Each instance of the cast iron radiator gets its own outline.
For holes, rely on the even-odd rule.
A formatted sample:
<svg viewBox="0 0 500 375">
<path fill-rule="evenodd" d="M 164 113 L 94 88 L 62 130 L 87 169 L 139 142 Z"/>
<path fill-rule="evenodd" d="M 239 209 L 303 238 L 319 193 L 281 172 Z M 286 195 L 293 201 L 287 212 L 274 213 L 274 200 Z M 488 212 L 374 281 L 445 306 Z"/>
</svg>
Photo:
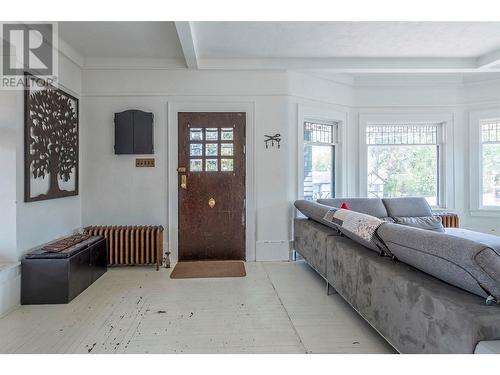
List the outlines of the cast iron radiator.
<svg viewBox="0 0 500 375">
<path fill-rule="evenodd" d="M 108 265 L 152 265 L 156 264 L 157 271 L 163 260 L 163 226 L 91 226 L 84 229 L 85 234 L 104 236 L 108 241 Z"/>
<path fill-rule="evenodd" d="M 434 215 L 437 216 L 441 217 L 442 223 L 445 228 L 458 228 L 459 226 L 459 218 L 457 214 L 456 213 L 446 212 L 435 212 Z"/>
</svg>

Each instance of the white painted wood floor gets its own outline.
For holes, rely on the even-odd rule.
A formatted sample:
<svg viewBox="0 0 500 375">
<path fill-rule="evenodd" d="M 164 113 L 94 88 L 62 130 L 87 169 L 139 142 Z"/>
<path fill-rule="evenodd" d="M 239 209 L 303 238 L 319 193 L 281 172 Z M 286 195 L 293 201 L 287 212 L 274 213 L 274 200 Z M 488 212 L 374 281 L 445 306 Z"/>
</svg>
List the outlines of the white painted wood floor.
<svg viewBox="0 0 500 375">
<path fill-rule="evenodd" d="M 246 263 L 247 278 L 173 280 L 168 277 L 171 270 L 162 269 L 158 273 L 151 267 L 112 268 L 100 279 L 68 305 L 23 306 L 0 320 L 0 353 L 394 353 L 393 349 L 337 295 L 326 296 L 324 281 L 302 261 L 296 262 Z"/>
</svg>

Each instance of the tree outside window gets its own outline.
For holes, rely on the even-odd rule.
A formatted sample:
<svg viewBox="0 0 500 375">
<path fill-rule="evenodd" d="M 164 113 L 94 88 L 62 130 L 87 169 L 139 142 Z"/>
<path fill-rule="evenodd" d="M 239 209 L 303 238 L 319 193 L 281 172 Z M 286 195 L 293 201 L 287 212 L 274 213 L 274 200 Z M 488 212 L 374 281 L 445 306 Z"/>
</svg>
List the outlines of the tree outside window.
<svg viewBox="0 0 500 375">
<path fill-rule="evenodd" d="M 439 206 L 439 124 L 421 124 L 399 125 L 375 125 L 367 127 L 368 161 L 368 196 L 381 198 L 386 197 L 397 197 L 420 196 L 426 198 L 430 205 Z"/>
</svg>

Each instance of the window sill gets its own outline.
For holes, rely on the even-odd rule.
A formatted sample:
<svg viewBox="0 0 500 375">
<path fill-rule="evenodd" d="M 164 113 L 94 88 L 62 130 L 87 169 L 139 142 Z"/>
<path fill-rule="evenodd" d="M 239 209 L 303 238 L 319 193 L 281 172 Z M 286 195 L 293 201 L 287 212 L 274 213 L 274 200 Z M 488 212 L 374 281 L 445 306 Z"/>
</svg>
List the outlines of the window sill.
<svg viewBox="0 0 500 375">
<path fill-rule="evenodd" d="M 476 217 L 500 217 L 500 206 L 498 209 L 494 208 L 484 208 L 472 210 L 470 211 L 470 215 Z"/>
</svg>

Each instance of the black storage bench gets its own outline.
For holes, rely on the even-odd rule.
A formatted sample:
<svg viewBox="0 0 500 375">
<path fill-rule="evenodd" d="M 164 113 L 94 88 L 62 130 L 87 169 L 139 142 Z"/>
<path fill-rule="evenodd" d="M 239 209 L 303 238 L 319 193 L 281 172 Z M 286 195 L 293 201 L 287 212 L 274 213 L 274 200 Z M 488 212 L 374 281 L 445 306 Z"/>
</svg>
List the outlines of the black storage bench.
<svg viewBox="0 0 500 375">
<path fill-rule="evenodd" d="M 22 260 L 21 285 L 21 304 L 25 305 L 34 304 L 63 304 L 68 303 L 104 274 L 107 270 L 107 243 L 105 238 L 101 236 L 93 236 L 84 241 L 59 252 L 48 252 L 40 248 L 25 255 Z"/>
</svg>

